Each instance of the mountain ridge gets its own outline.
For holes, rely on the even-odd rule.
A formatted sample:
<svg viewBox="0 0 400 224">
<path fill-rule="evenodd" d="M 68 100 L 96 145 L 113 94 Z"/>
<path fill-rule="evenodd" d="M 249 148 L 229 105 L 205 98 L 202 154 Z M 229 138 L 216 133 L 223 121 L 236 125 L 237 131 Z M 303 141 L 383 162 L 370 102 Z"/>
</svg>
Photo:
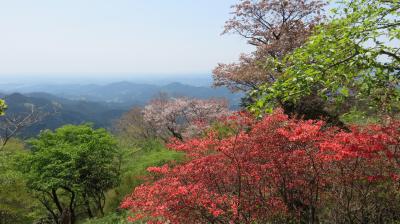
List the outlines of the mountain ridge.
<svg viewBox="0 0 400 224">
<path fill-rule="evenodd" d="M 144 84 L 136 83 L 128 81 L 122 81 L 118 82 L 115 82 L 104 85 L 92 84 L 86 84 L 82 85 L 78 84 L 69 84 L 63 85 L 57 84 L 53 85 L 43 84 L 45 85 L 17 86 L 13 87 L 9 86 L 0 85 L 0 90 L 8 94 L 15 92 L 19 92 L 24 94 L 37 93 L 46 93 L 71 100 L 81 100 L 99 102 L 115 103 L 123 105 L 126 107 L 137 105 L 143 106 L 152 98 L 161 92 L 166 93 L 171 96 L 184 96 L 196 98 L 203 98 L 222 97 L 227 99 L 233 107 L 237 107 L 239 105 L 242 95 L 237 93 L 232 93 L 226 88 L 201 87 L 184 84 L 177 82 L 173 82 L 166 85 Z"/>
<path fill-rule="evenodd" d="M 42 112 L 48 115 L 43 120 L 21 132 L 21 137 L 29 137 L 35 135 L 44 129 L 53 129 L 66 124 L 79 124 L 88 122 L 93 124 L 97 127 L 101 127 L 108 128 L 112 126 L 113 121 L 117 119 L 131 108 L 135 106 L 144 106 L 154 97 L 161 92 L 166 93 L 173 97 L 179 97 L 181 96 L 206 99 L 209 98 L 227 98 L 232 108 L 236 108 L 240 101 L 240 94 L 233 94 L 226 89 L 218 89 L 207 87 L 197 87 L 176 82 L 161 86 L 146 84 L 140 84 L 123 81 L 104 85 L 72 85 L 50 86 L 44 85 L 41 87 L 26 88 L 18 92 L 6 92 L 0 93 L 0 97 L 5 99 L 8 106 L 6 113 L 10 114 L 16 114 L 27 113 L 29 109 L 28 105 L 33 105 Z"/>
</svg>

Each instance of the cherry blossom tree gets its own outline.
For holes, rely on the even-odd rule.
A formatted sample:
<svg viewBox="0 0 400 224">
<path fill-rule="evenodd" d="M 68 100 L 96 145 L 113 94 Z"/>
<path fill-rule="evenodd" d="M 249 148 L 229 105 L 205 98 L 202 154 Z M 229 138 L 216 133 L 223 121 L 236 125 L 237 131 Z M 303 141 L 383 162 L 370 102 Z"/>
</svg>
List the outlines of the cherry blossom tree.
<svg viewBox="0 0 400 224">
<path fill-rule="evenodd" d="M 192 136 L 198 134 L 213 122 L 220 118 L 229 114 L 228 105 L 227 101 L 222 99 L 210 99 L 206 100 L 200 99 L 191 99 L 181 97 L 183 98 L 157 98 L 150 102 L 150 104 L 145 107 L 143 111 L 144 120 L 150 124 L 155 129 L 159 136 L 172 136 L 181 140 L 182 140 L 186 137 Z"/>
<path fill-rule="evenodd" d="M 237 63 L 224 64 L 220 64 L 213 70 L 214 78 L 214 85 L 219 86 L 226 86 L 234 91 L 241 90 L 246 92 L 257 89 L 260 84 L 265 83 L 273 83 L 282 72 L 276 68 L 274 60 L 280 61 L 284 56 L 302 45 L 310 35 L 315 25 L 320 22 L 322 8 L 324 4 L 322 0 L 295 0 L 291 1 L 285 0 L 242 0 L 237 4 L 232 6 L 232 18 L 226 22 L 223 34 L 231 33 L 240 35 L 246 39 L 250 45 L 255 46 L 255 51 L 247 55 L 242 55 Z"/>
</svg>

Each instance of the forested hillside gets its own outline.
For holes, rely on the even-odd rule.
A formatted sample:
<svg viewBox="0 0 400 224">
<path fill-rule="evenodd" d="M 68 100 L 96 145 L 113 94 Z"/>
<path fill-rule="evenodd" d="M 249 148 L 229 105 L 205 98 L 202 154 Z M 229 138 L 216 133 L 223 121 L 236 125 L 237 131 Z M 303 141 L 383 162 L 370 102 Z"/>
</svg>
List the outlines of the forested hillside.
<svg viewBox="0 0 400 224">
<path fill-rule="evenodd" d="M 160 86 L 143 84 L 136 84 L 128 82 L 121 82 L 102 86 L 94 85 L 88 86 L 70 85 L 47 88 L 50 86 L 35 86 L 20 88 L 13 88 L 23 93 L 0 94 L 0 96 L 8 102 L 7 117 L 20 117 L 30 112 L 33 107 L 36 112 L 42 115 L 41 119 L 28 127 L 23 128 L 18 134 L 23 138 L 35 136 L 42 130 L 49 129 L 53 130 L 56 128 L 66 124 L 72 124 L 93 123 L 95 127 L 100 127 L 111 129 L 114 121 L 120 117 L 131 108 L 137 106 L 143 107 L 159 94 L 166 94 L 172 97 L 192 97 L 201 99 L 214 98 L 223 98 L 227 99 L 231 108 L 237 108 L 240 103 L 240 94 L 233 94 L 223 88 L 215 89 L 208 87 L 197 87 L 176 83 L 172 83 L 164 86 Z"/>
<path fill-rule="evenodd" d="M 17 118 L 25 115 L 31 112 L 32 108 L 36 114 L 40 114 L 41 118 L 33 124 L 23 128 L 18 134 L 20 137 L 25 138 L 37 135 L 41 130 L 50 129 L 52 130 L 66 124 L 73 124 L 92 123 L 97 127 L 111 127 L 113 120 L 119 118 L 123 113 L 127 111 L 127 108 L 115 105 L 105 103 L 84 101 L 74 101 L 65 99 L 48 94 L 40 93 L 35 93 L 23 95 L 18 93 L 15 93 L 10 95 L 6 95 L 4 99 L 8 102 L 7 115 L 2 119 L 11 118 Z"/>
</svg>

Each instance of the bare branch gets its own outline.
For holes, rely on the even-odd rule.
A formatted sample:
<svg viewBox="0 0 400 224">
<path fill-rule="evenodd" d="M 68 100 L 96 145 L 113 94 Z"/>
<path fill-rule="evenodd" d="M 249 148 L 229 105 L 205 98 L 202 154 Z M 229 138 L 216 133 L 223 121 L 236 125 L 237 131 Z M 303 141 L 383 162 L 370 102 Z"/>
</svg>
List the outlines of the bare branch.
<svg viewBox="0 0 400 224">
<path fill-rule="evenodd" d="M 4 116 L 0 117 L 0 149 L 2 151 L 11 138 L 15 137 L 20 131 L 38 122 L 39 122 L 50 114 L 49 112 L 44 112 L 32 104 L 27 105 L 29 108 L 27 112 L 15 113 L 6 113 Z"/>
</svg>

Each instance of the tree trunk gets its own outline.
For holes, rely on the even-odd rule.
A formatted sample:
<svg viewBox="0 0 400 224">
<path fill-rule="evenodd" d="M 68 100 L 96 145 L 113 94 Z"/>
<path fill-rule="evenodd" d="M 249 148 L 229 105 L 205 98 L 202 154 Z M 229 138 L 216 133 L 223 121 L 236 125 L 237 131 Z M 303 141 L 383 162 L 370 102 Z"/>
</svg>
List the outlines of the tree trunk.
<svg viewBox="0 0 400 224">
<path fill-rule="evenodd" d="M 92 218 L 94 217 L 90 207 L 90 202 L 86 194 L 84 194 L 84 201 L 88 215 L 91 219 Z"/>
<path fill-rule="evenodd" d="M 73 224 L 73 222 L 72 218 L 71 213 L 67 207 L 64 211 L 63 209 L 63 211 L 60 218 L 61 220 L 61 224 Z"/>
</svg>

